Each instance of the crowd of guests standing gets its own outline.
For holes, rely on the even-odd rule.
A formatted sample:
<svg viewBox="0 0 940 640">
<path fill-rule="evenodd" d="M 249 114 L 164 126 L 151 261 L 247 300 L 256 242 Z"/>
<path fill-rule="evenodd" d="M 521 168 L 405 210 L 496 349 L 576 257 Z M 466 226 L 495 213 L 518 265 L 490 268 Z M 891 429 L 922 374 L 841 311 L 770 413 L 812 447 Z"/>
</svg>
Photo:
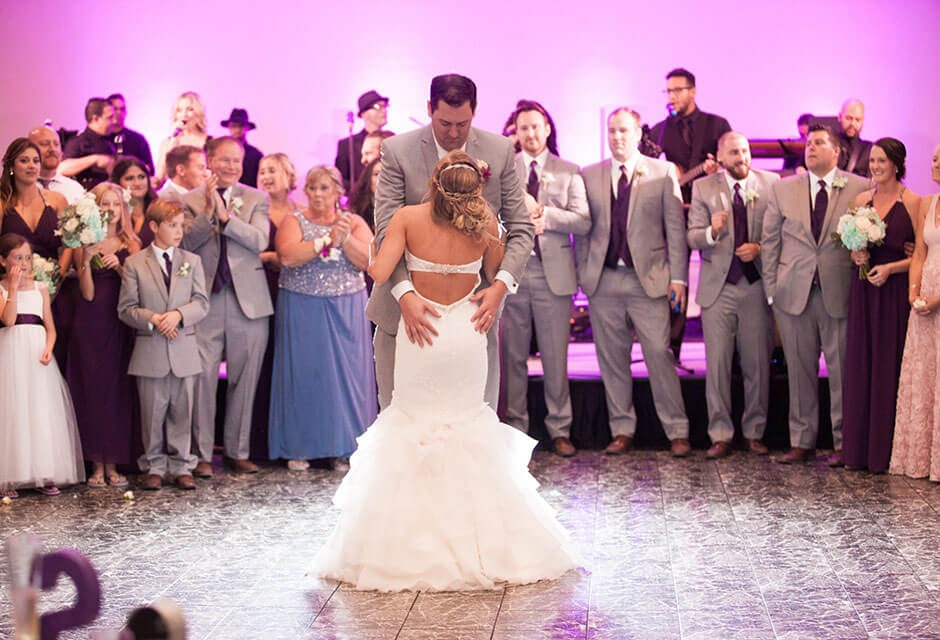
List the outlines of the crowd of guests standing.
<svg viewBox="0 0 940 640">
<path fill-rule="evenodd" d="M 204 104 L 195 92 L 182 93 L 173 107 L 171 133 L 161 142 L 155 165 L 146 138 L 124 126 L 128 108 L 121 94 L 88 100 L 85 129 L 62 148 L 59 133 L 43 125 L 7 146 L 0 178 L 2 295 L 1 356 L 16 364 L 0 373 L 0 434 L 7 445 L 0 456 L 0 489 L 7 498 L 27 487 L 55 496 L 58 485 L 82 481 L 89 462 L 89 487 L 127 487 L 126 470 L 142 469 L 144 489 L 158 490 L 168 477 L 183 490 L 214 474 L 219 365 L 225 359 L 224 461 L 236 473 L 256 473 L 253 459 L 284 459 L 293 471 L 317 461 L 341 468 L 377 411 L 366 276 L 375 225 L 375 200 L 389 99 L 372 90 L 358 100 L 364 130 L 337 143 L 336 166 L 316 165 L 303 176 L 303 202 L 294 201 L 298 172 L 285 154 L 264 155 L 245 140 L 254 125 L 242 108 L 221 123 L 231 135 L 209 137 Z M 630 450 L 636 421 L 631 399 L 630 348 L 635 330 L 648 362 L 657 410 L 678 457 L 689 455 L 688 428 L 669 345 L 669 316 L 685 308 L 688 247 L 701 250 L 703 263 L 698 292 L 706 337 L 710 458 L 728 456 L 734 429 L 730 419 L 731 358 L 735 348 L 746 362 L 743 429 L 748 450 L 763 455 L 773 319 L 777 321 L 789 365 L 791 450 L 776 460 L 786 464 L 810 459 L 818 428 L 817 368 L 820 350 L 827 356 L 835 453 L 829 463 L 940 480 L 940 416 L 936 407 L 938 276 L 937 196 L 921 199 L 903 185 L 907 150 L 893 137 L 862 144 L 859 122 L 846 147 L 844 135 L 816 125 L 806 134 L 805 175 L 783 181 L 750 167 L 750 146 L 723 118 L 701 112 L 694 102 L 695 76 L 677 69 L 667 77 L 667 94 L 678 109 L 652 131 L 661 148 L 684 156 L 670 165 L 637 152 L 650 141 L 636 112 L 622 107 L 608 118 L 608 139 L 613 159 L 583 169 L 558 157 L 554 121 L 538 102 L 521 101 L 509 120 L 517 146 L 516 169 L 537 238 L 522 281 L 506 302 L 501 341 L 507 422 L 527 431 L 525 361 L 534 325 L 546 371 L 547 424 L 556 454 L 574 455 L 567 384 L 567 309 L 579 283 L 589 297 L 611 422 L 610 455 Z M 110 216 L 106 239 L 91 246 L 65 249 L 56 233 L 60 213 L 87 190 Z M 866 204 L 888 225 L 884 243 L 851 253 L 827 238 L 840 214 Z M 55 295 L 31 278 L 30 254 L 56 261 L 64 277 Z M 686 170 L 698 163 L 705 177 L 683 185 L 674 164 Z M 867 181 L 842 168 L 847 148 L 855 171 L 865 154 Z M 933 157 L 933 179 L 940 184 L 940 147 Z M 852 264 L 870 267 L 866 279 L 855 278 Z M 429 108 L 436 142 L 441 143 L 433 108 Z M 157 298 L 165 309 L 149 309 L 144 302 Z M 29 427 L 45 420 L 49 433 Z M 852 116 L 859 102 L 842 106 Z"/>
</svg>

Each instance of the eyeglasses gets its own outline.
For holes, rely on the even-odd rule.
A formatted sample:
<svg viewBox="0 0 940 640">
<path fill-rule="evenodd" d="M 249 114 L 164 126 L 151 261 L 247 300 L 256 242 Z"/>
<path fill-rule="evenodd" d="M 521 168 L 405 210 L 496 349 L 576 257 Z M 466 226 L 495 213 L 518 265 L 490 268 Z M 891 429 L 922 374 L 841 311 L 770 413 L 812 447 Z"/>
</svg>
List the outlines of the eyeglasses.
<svg viewBox="0 0 940 640">
<path fill-rule="evenodd" d="M 686 87 L 681 87 L 666 89 L 662 91 L 662 94 L 667 96 L 669 95 L 678 94 L 682 92 L 694 88 L 689 86 L 684 86 Z"/>
</svg>

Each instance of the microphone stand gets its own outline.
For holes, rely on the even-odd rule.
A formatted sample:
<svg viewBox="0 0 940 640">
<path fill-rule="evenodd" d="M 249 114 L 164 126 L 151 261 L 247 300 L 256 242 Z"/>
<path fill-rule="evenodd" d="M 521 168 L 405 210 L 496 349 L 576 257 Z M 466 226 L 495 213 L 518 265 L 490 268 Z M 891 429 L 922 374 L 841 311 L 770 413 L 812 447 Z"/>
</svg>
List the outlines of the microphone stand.
<svg viewBox="0 0 940 640">
<path fill-rule="evenodd" d="M 354 141 L 353 137 L 354 115 L 352 111 L 347 112 L 348 134 L 348 158 L 349 180 L 350 191 L 356 183 L 356 171 L 354 153 Z"/>
</svg>

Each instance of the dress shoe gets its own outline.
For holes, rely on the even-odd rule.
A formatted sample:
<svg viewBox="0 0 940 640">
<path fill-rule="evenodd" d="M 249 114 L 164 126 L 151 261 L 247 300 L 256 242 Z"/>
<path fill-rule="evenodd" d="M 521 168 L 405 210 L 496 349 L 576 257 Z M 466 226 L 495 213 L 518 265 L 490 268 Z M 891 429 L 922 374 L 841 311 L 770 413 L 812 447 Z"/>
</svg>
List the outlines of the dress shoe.
<svg viewBox="0 0 940 640">
<path fill-rule="evenodd" d="M 684 438 L 676 438 L 671 441 L 671 446 L 670 450 L 672 457 L 679 458 L 688 457 L 691 453 L 692 449 L 688 439 Z"/>
<path fill-rule="evenodd" d="M 748 438 L 747 441 L 748 449 L 750 452 L 760 456 L 768 455 L 769 451 L 768 447 L 759 439 L 752 439 Z"/>
<path fill-rule="evenodd" d="M 259 471 L 259 467 L 249 460 L 245 459 L 241 460 L 228 458 L 227 461 L 231 469 L 238 474 L 254 474 Z"/>
<path fill-rule="evenodd" d="M 175 483 L 178 489 L 182 490 L 191 491 L 196 489 L 195 481 L 192 475 L 188 474 L 184 474 L 176 477 L 175 479 Z"/>
<path fill-rule="evenodd" d="M 826 464 L 830 467 L 838 467 L 843 466 L 842 454 L 842 450 L 836 450 L 826 458 Z"/>
<path fill-rule="evenodd" d="M 728 442 L 719 441 L 714 443 L 707 451 L 705 457 L 708 459 L 718 459 L 728 457 L 731 453 L 731 448 Z"/>
<path fill-rule="evenodd" d="M 209 478 L 213 477 L 213 473 L 212 462 L 200 461 L 193 470 L 192 475 L 198 478 Z"/>
<path fill-rule="evenodd" d="M 614 437 L 610 444 L 605 449 L 605 454 L 610 455 L 620 455 L 625 453 L 632 448 L 633 440 L 630 436 L 619 435 Z"/>
<path fill-rule="evenodd" d="M 772 458 L 774 462 L 787 465 L 791 464 L 804 463 L 809 460 L 813 450 L 809 449 L 805 449 L 797 447 L 793 447 L 787 453 Z"/>
<path fill-rule="evenodd" d="M 558 437 L 553 439 L 553 452 L 558 456 L 566 458 L 574 456 L 576 452 L 576 449 L 568 437 Z"/>
<path fill-rule="evenodd" d="M 141 484 L 143 489 L 147 491 L 157 491 L 161 489 L 162 485 L 162 478 L 160 475 L 152 474 L 148 474 L 144 476 Z"/>
</svg>

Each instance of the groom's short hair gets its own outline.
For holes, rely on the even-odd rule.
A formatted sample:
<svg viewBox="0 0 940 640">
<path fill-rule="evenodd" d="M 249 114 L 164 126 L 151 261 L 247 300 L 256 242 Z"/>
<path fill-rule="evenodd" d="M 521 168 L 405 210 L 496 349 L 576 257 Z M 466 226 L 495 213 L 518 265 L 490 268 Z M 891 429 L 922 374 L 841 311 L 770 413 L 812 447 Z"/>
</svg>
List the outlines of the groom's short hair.
<svg viewBox="0 0 940 640">
<path fill-rule="evenodd" d="M 438 108 L 440 99 L 450 106 L 456 108 L 469 101 L 471 110 L 475 113 L 477 102 L 476 85 L 470 78 L 456 74 L 447 74 L 434 77 L 431 82 L 430 89 L 430 103 L 432 112 Z"/>
</svg>

